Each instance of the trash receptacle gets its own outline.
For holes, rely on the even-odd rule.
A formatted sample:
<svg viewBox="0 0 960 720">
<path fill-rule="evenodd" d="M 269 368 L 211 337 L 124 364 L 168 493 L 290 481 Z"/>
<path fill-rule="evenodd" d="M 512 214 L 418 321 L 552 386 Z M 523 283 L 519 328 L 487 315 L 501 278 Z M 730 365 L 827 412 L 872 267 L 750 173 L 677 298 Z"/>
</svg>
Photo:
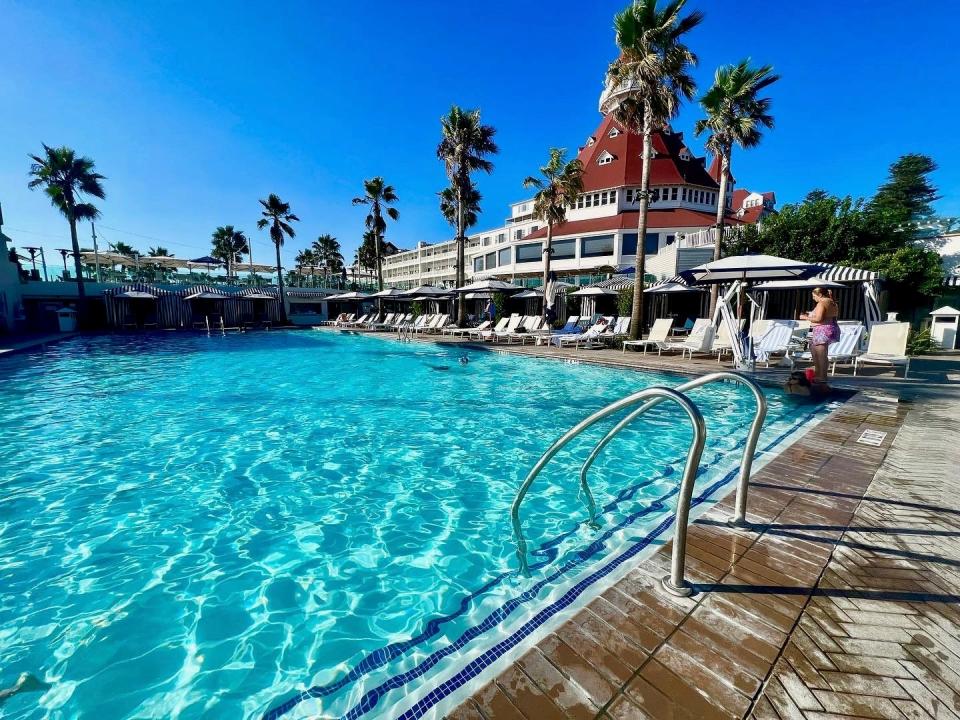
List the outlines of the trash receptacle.
<svg viewBox="0 0 960 720">
<path fill-rule="evenodd" d="M 931 329 L 931 337 L 944 349 L 951 350 L 955 348 L 960 328 L 960 311 L 950 306 L 944 306 L 930 313 L 932 318 Z"/>
<path fill-rule="evenodd" d="M 77 312 L 71 308 L 65 307 L 58 310 L 57 314 L 60 332 L 72 332 L 76 330 L 77 324 Z"/>
</svg>

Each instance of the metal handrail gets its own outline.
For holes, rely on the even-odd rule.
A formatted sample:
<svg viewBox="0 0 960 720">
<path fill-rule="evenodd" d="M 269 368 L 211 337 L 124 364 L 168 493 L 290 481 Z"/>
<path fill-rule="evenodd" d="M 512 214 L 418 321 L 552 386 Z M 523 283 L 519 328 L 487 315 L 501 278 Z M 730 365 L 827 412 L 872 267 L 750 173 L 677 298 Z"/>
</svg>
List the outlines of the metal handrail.
<svg viewBox="0 0 960 720">
<path fill-rule="evenodd" d="M 742 526 L 746 524 L 747 493 L 753 460 L 758 440 L 767 412 L 767 401 L 760 387 L 752 380 L 738 373 L 727 371 L 718 371 L 694 379 L 675 387 L 676 391 L 683 393 L 701 386 L 724 380 L 731 380 L 741 383 L 750 389 L 756 401 L 756 409 L 742 457 L 736 495 L 734 516 L 730 522 L 736 526 Z M 657 397 L 630 413 L 608 432 L 598 443 L 582 465 L 579 478 L 581 490 L 586 500 L 590 524 L 596 527 L 596 503 L 587 481 L 587 473 L 596 458 L 615 436 L 641 414 L 662 402 L 664 398 Z"/>
<path fill-rule="evenodd" d="M 511 508 L 511 516 L 521 570 L 524 575 L 529 573 L 527 558 L 527 544 L 523 534 L 519 516 L 519 509 L 533 481 L 548 462 L 572 439 L 591 426 L 614 413 L 652 398 L 656 398 L 658 403 L 668 399 L 674 401 L 687 413 L 693 428 L 693 436 L 688 452 L 681 483 L 676 516 L 676 526 L 671 575 L 663 579 L 664 588 L 675 594 L 686 595 L 692 592 L 684 580 L 686 533 L 690 502 L 706 436 L 706 426 L 702 415 L 696 405 L 679 391 L 665 387 L 651 387 L 625 397 L 594 413 L 573 427 L 550 446 L 528 474 L 521 486 Z M 631 415 L 631 420 L 654 405 L 648 402 Z"/>
</svg>

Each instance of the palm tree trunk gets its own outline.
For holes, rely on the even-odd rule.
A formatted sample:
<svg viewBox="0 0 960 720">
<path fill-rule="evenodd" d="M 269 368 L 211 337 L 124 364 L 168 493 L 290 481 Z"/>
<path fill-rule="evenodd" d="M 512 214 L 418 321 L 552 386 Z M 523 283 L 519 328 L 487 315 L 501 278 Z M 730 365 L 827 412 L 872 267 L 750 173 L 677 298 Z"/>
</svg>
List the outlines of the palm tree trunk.
<svg viewBox="0 0 960 720">
<path fill-rule="evenodd" d="M 721 156 L 721 173 L 719 183 L 718 207 L 716 217 L 717 238 L 716 236 L 713 261 L 721 259 L 722 250 L 723 228 L 730 161 L 730 147 Z M 717 307 L 719 287 L 715 283 L 710 289 L 710 300 L 709 317 L 713 317 Z"/>
<path fill-rule="evenodd" d="M 463 287 L 465 284 L 465 217 L 463 204 L 464 196 L 463 183 L 457 183 L 457 239 L 456 246 L 457 250 L 456 269 L 456 287 Z M 465 293 L 458 293 L 457 322 L 457 327 L 465 327 L 467 320 Z"/>
<path fill-rule="evenodd" d="M 546 319 L 547 313 L 547 285 L 549 280 L 552 252 L 552 235 L 553 221 L 548 221 L 546 238 L 543 251 L 543 262 L 544 266 L 543 283 L 542 287 L 543 291 L 542 316 Z"/>
<path fill-rule="evenodd" d="M 68 218 L 70 229 L 78 295 L 78 323 L 79 327 L 83 328 L 87 326 L 87 302 L 84 283 L 82 273 L 82 268 L 79 245 L 75 220 L 72 207 L 70 207 L 70 212 Z"/>
<path fill-rule="evenodd" d="M 384 288 L 382 266 L 381 248 L 383 241 L 382 237 L 378 234 L 376 238 L 376 257 L 377 271 L 378 291 L 382 291 Z"/>
<path fill-rule="evenodd" d="M 276 251 L 276 260 L 278 281 L 279 309 L 279 316 L 281 324 L 286 324 L 286 314 L 284 288 L 282 276 L 281 256 L 279 243 L 275 243 Z"/>
<path fill-rule="evenodd" d="M 641 189 L 635 269 L 635 276 L 634 293 L 631 317 L 631 339 L 639 339 L 642 335 L 642 329 L 641 325 L 644 315 L 644 283 L 646 252 L 645 247 L 645 239 L 647 227 L 649 180 L 651 163 L 652 127 L 649 104 L 645 103 L 644 120 Z"/>
</svg>

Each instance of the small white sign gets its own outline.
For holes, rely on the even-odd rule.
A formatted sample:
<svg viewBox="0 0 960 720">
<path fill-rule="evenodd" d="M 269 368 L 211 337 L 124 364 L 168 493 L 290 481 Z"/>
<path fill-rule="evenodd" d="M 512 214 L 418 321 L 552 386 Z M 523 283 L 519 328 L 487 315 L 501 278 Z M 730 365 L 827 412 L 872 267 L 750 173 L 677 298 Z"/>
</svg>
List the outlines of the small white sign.
<svg viewBox="0 0 960 720">
<path fill-rule="evenodd" d="M 858 443 L 873 446 L 880 446 L 883 442 L 887 434 L 888 433 L 875 430 L 865 430 L 861 435 L 857 441 Z"/>
</svg>

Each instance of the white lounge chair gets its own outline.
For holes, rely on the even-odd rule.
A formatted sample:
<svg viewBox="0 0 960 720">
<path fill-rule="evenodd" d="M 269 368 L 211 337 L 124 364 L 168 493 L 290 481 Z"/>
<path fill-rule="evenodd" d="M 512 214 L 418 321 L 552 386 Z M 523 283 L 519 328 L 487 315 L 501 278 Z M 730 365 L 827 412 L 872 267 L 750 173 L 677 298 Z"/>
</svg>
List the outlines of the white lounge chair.
<svg viewBox="0 0 960 720">
<path fill-rule="evenodd" d="M 354 319 L 356 314 L 348 314 L 346 315 L 342 314 L 338 318 L 334 323 L 335 326 L 345 326 L 350 324 Z"/>
<path fill-rule="evenodd" d="M 504 317 L 499 320 L 494 328 L 490 329 L 478 329 L 470 331 L 469 336 L 471 339 L 482 340 L 486 340 L 492 337 L 494 332 L 505 330 L 510 319 L 509 317 Z"/>
<path fill-rule="evenodd" d="M 910 324 L 905 322 L 901 323 L 874 323 L 869 334 L 867 352 L 854 357 L 854 376 L 861 365 L 888 365 L 895 368 L 900 365 L 904 366 L 904 379 L 908 375 L 910 363 L 910 357 L 905 354 L 910 331 Z"/>
<path fill-rule="evenodd" d="M 515 332 L 520 325 L 520 323 L 525 321 L 526 317 L 515 314 L 510 316 L 505 328 L 501 330 L 494 329 L 490 337 L 484 339 L 489 339 L 495 342 L 501 339 L 505 339 L 510 334 Z"/>
<path fill-rule="evenodd" d="M 786 320 L 772 319 L 765 333 L 754 344 L 754 352 L 757 362 L 763 362 L 768 368 L 771 360 L 774 356 L 787 356 L 794 330 L 797 324 L 797 320 Z"/>
<path fill-rule="evenodd" d="M 852 324 L 840 324 L 840 337 L 838 341 L 829 345 L 827 358 L 830 365 L 830 375 L 834 375 L 838 363 L 844 362 L 851 364 L 857 356 L 861 354 L 860 346 L 865 328 L 860 322 Z M 812 361 L 812 355 L 810 351 L 792 352 L 789 360 L 794 361 L 808 362 Z"/>
<path fill-rule="evenodd" d="M 534 340 L 536 336 L 534 333 L 538 332 L 543 326 L 544 320 L 543 316 L 526 316 L 515 331 L 506 335 L 504 339 L 508 343 L 516 342 L 523 344 L 525 339 L 530 338 Z"/>
<path fill-rule="evenodd" d="M 732 352 L 733 348 L 733 342 L 731 339 L 727 323 L 721 318 L 714 342 L 711 351 L 717 353 L 717 362 L 721 362 L 722 355 Z M 742 318 L 738 323 L 738 333 L 742 331 L 745 322 Z M 736 342 L 740 342 L 739 333 Z"/>
<path fill-rule="evenodd" d="M 624 338 L 628 335 L 631 324 L 631 319 L 628 315 L 617 318 L 611 331 L 602 336 L 602 341 L 608 343 L 613 344 L 616 340 L 620 340 Z"/>
<path fill-rule="evenodd" d="M 474 332 L 481 332 L 490 328 L 492 324 L 489 320 L 481 322 L 477 327 L 473 328 L 450 327 L 442 329 L 442 334 L 453 336 L 451 337 L 460 336 L 465 337 Z"/>
<path fill-rule="evenodd" d="M 701 347 L 703 337 L 706 332 L 707 328 L 713 328 L 712 321 L 708 318 L 697 318 L 692 328 L 687 336 L 679 339 L 671 340 L 667 341 L 662 348 L 658 348 L 660 353 L 665 352 L 679 351 L 684 354 L 688 347 Z M 713 340 L 713 333 L 710 333 L 710 339 L 711 345 Z"/>
<path fill-rule="evenodd" d="M 646 354 L 648 347 L 654 347 L 658 349 L 658 355 L 665 348 L 672 329 L 674 320 L 671 318 L 661 318 L 654 321 L 647 338 L 635 340 L 627 340 L 622 343 L 622 352 L 624 352 L 628 346 L 643 348 L 643 353 Z"/>
<path fill-rule="evenodd" d="M 552 343 L 561 348 L 567 345 L 574 345 L 575 349 L 578 349 L 581 343 L 591 343 L 597 341 L 598 338 L 609 330 L 613 321 L 613 316 L 601 317 L 598 322 L 583 332 L 575 335 L 564 335 L 556 336 L 550 340 Z"/>
</svg>

